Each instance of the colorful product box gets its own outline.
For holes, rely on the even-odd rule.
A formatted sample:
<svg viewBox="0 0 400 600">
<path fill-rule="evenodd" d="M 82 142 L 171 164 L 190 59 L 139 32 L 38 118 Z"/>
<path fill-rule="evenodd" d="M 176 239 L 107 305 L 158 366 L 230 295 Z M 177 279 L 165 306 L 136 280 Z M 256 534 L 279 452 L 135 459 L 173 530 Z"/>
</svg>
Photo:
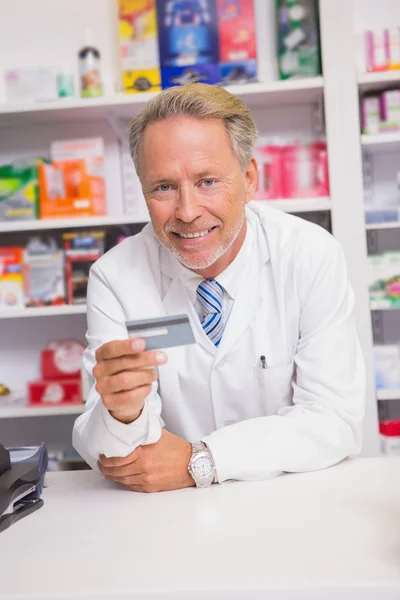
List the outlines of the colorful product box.
<svg viewBox="0 0 400 600">
<path fill-rule="evenodd" d="M 46 380 L 39 380 L 28 382 L 27 388 L 28 394 L 28 406 L 52 406 L 59 405 L 82 404 L 81 379 L 65 379 L 63 380 L 48 381 Z"/>
<path fill-rule="evenodd" d="M 380 421 L 379 426 L 381 437 L 381 452 L 386 455 L 396 456 L 400 456 L 400 420 L 393 420 L 389 421 Z"/>
<path fill-rule="evenodd" d="M 236 63 L 256 59 L 256 42 L 255 19 L 253 0 L 217 0 L 219 31 L 219 41 L 220 61 L 223 63 L 235 62 Z"/>
<path fill-rule="evenodd" d="M 159 39 L 160 63 L 162 68 L 169 67 L 183 67 L 195 65 L 214 64 L 219 63 L 218 33 L 216 0 L 157 0 L 157 12 Z"/>
<path fill-rule="evenodd" d="M 0 311 L 24 307 L 23 263 L 23 249 L 18 247 L 0 247 Z"/>
<path fill-rule="evenodd" d="M 24 278 L 25 300 L 26 306 L 41 306 L 60 305 L 65 304 L 64 261 L 64 254 L 56 245 L 54 240 L 47 244 L 42 242 L 39 238 L 34 238 L 28 242 L 24 255 Z"/>
<path fill-rule="evenodd" d="M 243 84 L 257 81 L 257 60 L 248 60 L 250 61 L 238 62 L 220 63 L 221 85 L 226 86 L 236 84 Z"/>
<path fill-rule="evenodd" d="M 380 116 L 381 120 L 380 127 L 380 131 L 388 132 L 389 131 L 396 131 L 400 129 L 400 90 L 389 90 L 384 92 L 380 96 Z"/>
<path fill-rule="evenodd" d="M 218 84 L 221 80 L 221 72 L 218 64 L 205 64 L 201 65 L 195 65 L 188 67 L 168 67 L 162 68 L 162 85 L 163 89 L 170 87 L 192 83 L 197 83 Z"/>
<path fill-rule="evenodd" d="M 38 165 L 42 162 L 42 159 L 35 159 L 31 161 L 20 161 L 0 166 L 0 221 L 33 220 L 38 219 L 38 202 L 39 198 L 38 181 Z"/>
<path fill-rule="evenodd" d="M 400 25 L 393 27 L 387 28 L 385 31 L 385 40 L 388 51 L 388 66 L 389 70 L 396 70 L 400 69 Z"/>
<path fill-rule="evenodd" d="M 384 29 L 377 31 L 366 31 L 364 34 L 366 58 L 366 67 L 368 72 L 383 71 L 387 70 L 389 66 L 389 54 L 387 36 Z"/>
<path fill-rule="evenodd" d="M 395 251 L 374 255 L 368 256 L 369 272 L 369 294 L 371 302 L 377 302 L 383 308 L 396 308 L 400 307 L 400 251 Z"/>
<path fill-rule="evenodd" d="M 53 142 L 51 148 L 52 165 L 40 165 L 39 170 L 40 205 L 40 217 L 44 219 L 65 218 L 81 218 L 97 216 L 103 216 L 107 213 L 105 190 L 104 157 L 104 144 L 101 138 L 82 139 Z"/>
<path fill-rule="evenodd" d="M 76 340 L 64 340 L 60 341 L 49 342 L 48 347 L 41 351 L 41 375 L 44 380 L 77 379 L 80 377 L 84 347 L 82 343 Z"/>
<path fill-rule="evenodd" d="M 143 91 L 159 91 L 161 87 L 161 78 L 159 64 L 159 57 L 155 0 L 119 0 L 119 32 L 122 74 L 122 83 L 124 91 L 130 93 L 137 93 Z"/>
<path fill-rule="evenodd" d="M 65 254 L 66 268 L 67 298 L 69 304 L 82 304 L 86 302 L 87 287 L 89 276 L 89 272 L 92 265 L 104 253 L 104 231 L 94 231 L 86 232 L 82 231 L 63 234 Z"/>
<path fill-rule="evenodd" d="M 380 129 L 380 119 L 381 121 L 380 112 L 381 111 L 380 104 L 380 100 L 379 96 L 371 96 L 369 97 L 365 97 L 361 99 L 361 129 L 363 134 L 375 134 L 379 133 Z"/>
</svg>

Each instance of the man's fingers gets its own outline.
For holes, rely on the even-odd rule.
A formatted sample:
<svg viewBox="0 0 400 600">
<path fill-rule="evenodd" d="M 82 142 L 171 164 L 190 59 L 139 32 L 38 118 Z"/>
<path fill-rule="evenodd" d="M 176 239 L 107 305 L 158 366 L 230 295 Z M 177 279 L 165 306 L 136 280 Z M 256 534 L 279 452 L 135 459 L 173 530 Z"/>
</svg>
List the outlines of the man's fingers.
<svg viewBox="0 0 400 600">
<path fill-rule="evenodd" d="M 143 454 L 143 450 L 141 446 L 138 447 L 126 457 L 106 457 L 103 455 L 99 455 L 99 467 L 101 471 L 103 467 L 104 468 L 116 468 L 128 465 L 137 461 Z"/>
<path fill-rule="evenodd" d="M 116 374 L 126 370 L 131 370 L 147 368 L 165 364 L 167 357 L 165 353 L 161 351 L 146 351 L 138 354 L 126 355 L 121 355 L 116 358 L 112 358 L 98 362 L 93 370 L 93 374 L 96 379 Z"/>
<path fill-rule="evenodd" d="M 129 338 L 125 340 L 116 340 L 103 344 L 96 352 L 96 361 L 99 362 L 103 360 L 108 360 L 126 355 L 133 355 L 144 351 L 145 347 L 145 341 L 140 338 Z"/>
<path fill-rule="evenodd" d="M 120 392 L 129 391 L 141 386 L 150 384 L 157 379 L 157 373 L 155 369 L 150 368 L 138 371 L 124 371 L 112 376 L 99 379 L 96 384 L 96 391 L 102 396 Z"/>
<path fill-rule="evenodd" d="M 123 391 L 115 393 L 107 394 L 102 395 L 102 399 L 105 406 L 111 414 L 114 410 L 120 414 L 124 413 L 125 409 L 127 414 L 131 414 L 133 409 L 140 405 L 139 410 L 143 407 L 142 403 L 150 394 L 152 390 L 152 386 L 148 384 L 127 391 Z"/>
</svg>

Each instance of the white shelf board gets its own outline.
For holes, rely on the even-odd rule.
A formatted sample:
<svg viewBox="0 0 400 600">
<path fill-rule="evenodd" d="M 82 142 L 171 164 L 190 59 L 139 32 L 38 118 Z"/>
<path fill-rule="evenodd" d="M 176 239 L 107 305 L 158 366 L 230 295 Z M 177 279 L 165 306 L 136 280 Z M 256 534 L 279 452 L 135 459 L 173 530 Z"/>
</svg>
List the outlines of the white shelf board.
<svg viewBox="0 0 400 600">
<path fill-rule="evenodd" d="M 29 407 L 13 406 L 6 406 L 0 407 L 0 419 L 11 418 L 36 417 L 51 416 L 76 415 L 84 412 L 85 405 L 78 404 L 80 405 L 48 406 Z"/>
<path fill-rule="evenodd" d="M 397 84 L 400 86 L 400 70 L 395 70 L 391 71 L 386 71 L 369 73 L 359 74 L 358 79 L 359 90 L 363 92 L 369 92 L 383 89 L 387 86 L 390 87 Z"/>
<path fill-rule="evenodd" d="M 363 148 L 375 152 L 392 152 L 397 150 L 395 146 L 400 146 L 400 131 L 396 132 L 382 133 L 374 135 L 364 134 L 361 137 L 361 143 Z"/>
<path fill-rule="evenodd" d="M 382 400 L 380 401 L 389 400 L 400 400 L 400 389 L 396 389 L 390 390 L 385 389 L 383 390 L 377 390 L 377 400 Z"/>
<path fill-rule="evenodd" d="M 366 224 L 366 229 L 369 230 L 390 229 L 396 228 L 400 228 L 400 221 L 395 221 L 397 222 L 388 222 L 378 223 Z"/>
<path fill-rule="evenodd" d="M 115 116 L 129 119 L 135 116 L 144 106 L 147 102 L 156 96 L 160 92 L 148 92 L 150 93 L 126 94 L 120 93 L 113 96 L 89 99 L 74 98 L 70 99 L 62 99 L 52 102 L 31 105 L 17 104 L 0 104 L 0 125 L 23 124 L 27 122 L 57 122 L 104 119 L 111 114 Z M 251 107 L 286 104 L 312 103 L 319 98 L 323 89 L 323 76 L 314 77 L 264 83 L 252 83 L 228 86 L 226 89 L 239 97 Z"/>
<path fill-rule="evenodd" d="M 390 305 L 388 302 L 384 301 L 372 301 L 371 303 L 370 301 L 370 306 L 371 310 L 376 310 L 374 311 L 383 310 L 400 310 L 400 305 L 396 306 Z"/>
<path fill-rule="evenodd" d="M 69 315 L 75 315 L 86 314 L 86 303 L 81 305 L 66 305 L 42 307 L 31 307 L 3 310 L 0 314 L 0 319 L 9 319 L 15 318 L 36 317 L 58 316 Z"/>
<path fill-rule="evenodd" d="M 290 199 L 264 200 L 257 200 L 254 202 L 262 202 L 272 208 L 276 208 L 285 212 L 294 213 L 307 212 L 331 210 L 331 201 L 329 197 L 322 197 L 318 198 Z"/>
<path fill-rule="evenodd" d="M 123 215 L 119 216 L 115 216 L 95 217 L 83 219 L 65 219 L 43 220 L 12 221 L 6 222 L 0 222 L 0 233 L 25 231 L 44 230 L 49 230 L 71 228 L 99 227 L 106 226 L 143 223 L 148 222 L 148 217 L 142 216 Z"/>
</svg>

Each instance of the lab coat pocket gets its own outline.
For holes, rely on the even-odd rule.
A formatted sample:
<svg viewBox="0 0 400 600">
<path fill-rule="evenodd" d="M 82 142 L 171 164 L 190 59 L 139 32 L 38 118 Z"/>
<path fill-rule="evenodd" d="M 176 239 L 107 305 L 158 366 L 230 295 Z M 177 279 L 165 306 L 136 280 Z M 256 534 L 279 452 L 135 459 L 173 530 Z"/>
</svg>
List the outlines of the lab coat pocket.
<svg viewBox="0 0 400 600">
<path fill-rule="evenodd" d="M 254 367 L 256 386 L 257 401 L 260 408 L 261 415 L 266 416 L 277 414 L 279 409 L 292 405 L 293 390 L 291 385 L 294 371 L 294 363 L 290 364 L 282 367 L 275 367 L 264 369 L 260 367 Z"/>
</svg>

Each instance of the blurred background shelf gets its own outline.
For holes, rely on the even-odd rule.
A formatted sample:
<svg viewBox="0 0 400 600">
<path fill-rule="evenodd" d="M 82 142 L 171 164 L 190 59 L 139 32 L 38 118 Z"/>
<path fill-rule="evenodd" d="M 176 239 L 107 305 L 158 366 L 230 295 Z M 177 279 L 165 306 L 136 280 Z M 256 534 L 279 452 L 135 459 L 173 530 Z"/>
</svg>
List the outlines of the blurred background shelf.
<svg viewBox="0 0 400 600">
<path fill-rule="evenodd" d="M 362 135 L 361 138 L 362 147 L 371 151 L 378 152 L 387 152 L 396 151 L 396 146 L 398 146 L 397 150 L 400 152 L 400 132 L 393 132 L 389 133 L 382 133 L 374 135 L 366 134 Z"/>
<path fill-rule="evenodd" d="M 387 71 L 359 74 L 358 79 L 359 90 L 364 93 L 379 90 L 385 87 L 391 87 L 391 85 L 400 85 L 400 70 L 395 70 L 391 71 Z"/>
<path fill-rule="evenodd" d="M 329 197 L 321 197 L 317 198 L 289 199 L 267 200 L 269 201 L 258 200 L 255 202 L 262 202 L 273 208 L 281 210 L 285 212 L 294 213 L 306 212 L 323 211 L 331 210 L 332 203 Z"/>
<path fill-rule="evenodd" d="M 15 406 L 0 407 L 0 419 L 34 417 L 53 416 L 74 415 L 78 415 L 84 412 L 85 405 L 64 405 L 66 406 L 34 407 L 23 407 Z"/>
<path fill-rule="evenodd" d="M 156 96 L 159 92 L 147 92 L 143 94 L 119 94 L 109 97 L 82 99 L 78 98 L 59 100 L 52 102 L 31 105 L 17 104 L 12 105 L 4 104 L 0 105 L 0 126 L 35 122 L 50 123 L 86 120 L 92 121 L 106 119 L 110 116 L 128 119 L 132 118 L 144 107 L 147 102 Z M 225 88 L 246 102 L 251 108 L 288 104 L 297 104 L 315 102 L 321 96 L 324 84 L 322 76 L 300 79 L 295 79 L 284 81 L 274 81 L 266 83 L 249 83 L 241 85 L 233 85 Z"/>
<path fill-rule="evenodd" d="M 395 221 L 397 222 L 390 222 L 376 223 L 366 224 L 366 229 L 369 230 L 390 229 L 400 228 L 400 221 Z"/>
<path fill-rule="evenodd" d="M 400 400 L 400 389 L 395 389 L 393 390 L 377 390 L 377 399 L 382 401 L 389 400 Z"/>
<path fill-rule="evenodd" d="M 374 302 L 370 302 L 370 306 L 371 310 L 376 311 L 385 311 L 400 310 L 400 304 L 397 305 L 397 306 L 389 304 L 388 302 L 384 301 L 372 301 Z"/>
<path fill-rule="evenodd" d="M 69 228 L 102 227 L 118 225 L 145 223 L 149 220 L 145 217 L 138 217 L 126 215 L 115 216 L 95 217 L 83 219 L 74 218 L 70 219 L 38 220 L 0 222 L 0 233 L 41 230 L 49 230 Z"/>
<path fill-rule="evenodd" d="M 66 305 L 42 307 L 29 307 L 17 309 L 10 309 L 1 313 L 0 314 L 0 319 L 12 319 L 30 317 L 43 317 L 52 316 L 75 315 L 86 314 L 86 303 L 81 305 Z"/>
</svg>

